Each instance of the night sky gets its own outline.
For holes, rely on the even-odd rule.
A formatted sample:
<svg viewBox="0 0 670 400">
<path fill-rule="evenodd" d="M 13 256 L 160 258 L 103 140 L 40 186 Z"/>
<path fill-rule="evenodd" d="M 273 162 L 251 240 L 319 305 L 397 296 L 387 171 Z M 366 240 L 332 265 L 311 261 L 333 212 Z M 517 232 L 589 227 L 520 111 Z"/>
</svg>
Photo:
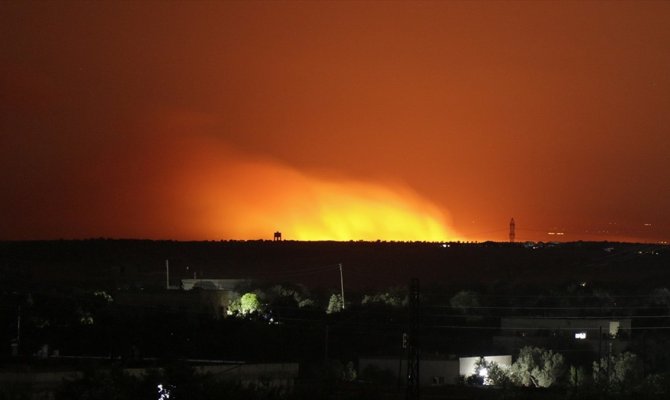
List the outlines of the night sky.
<svg viewBox="0 0 670 400">
<path fill-rule="evenodd" d="M 212 2 L 8 2 L 0 2 L 0 239 L 44 239 L 101 237 L 168 239 L 270 239 L 277 229 L 288 239 L 491 240 L 506 240 L 509 220 L 515 217 L 518 241 L 626 240 L 665 241 L 670 240 L 670 2 Z"/>
</svg>

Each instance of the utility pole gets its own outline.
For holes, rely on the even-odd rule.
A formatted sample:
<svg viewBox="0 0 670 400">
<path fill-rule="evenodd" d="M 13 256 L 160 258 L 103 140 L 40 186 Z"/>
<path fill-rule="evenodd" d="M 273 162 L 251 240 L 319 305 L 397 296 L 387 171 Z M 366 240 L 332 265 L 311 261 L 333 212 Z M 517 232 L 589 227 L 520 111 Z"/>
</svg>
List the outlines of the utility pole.
<svg viewBox="0 0 670 400">
<path fill-rule="evenodd" d="M 166 267 L 166 290 L 168 290 L 170 289 L 170 285 L 169 268 L 169 260 L 166 259 L 165 263 Z"/>
<path fill-rule="evenodd" d="M 341 294 L 342 306 L 342 310 L 346 309 L 345 308 L 344 290 L 343 285 L 343 274 L 342 263 L 340 263 L 338 264 L 339 268 L 341 285 Z"/>
<path fill-rule="evenodd" d="M 326 321 L 325 330 L 324 350 L 324 362 L 326 363 L 328 362 L 329 354 L 329 326 L 327 322 Z"/>
<path fill-rule="evenodd" d="M 612 377 L 611 371 L 612 351 L 612 344 L 611 339 L 608 339 L 608 343 L 607 341 L 608 346 L 607 365 L 607 377 L 608 387 L 611 380 L 611 375 Z"/>
<path fill-rule="evenodd" d="M 599 326 L 599 354 L 598 363 L 601 363 L 602 357 L 602 326 L 603 325 Z"/>
<path fill-rule="evenodd" d="M 21 332 L 21 307 L 19 304 L 18 308 L 17 319 L 17 328 L 16 349 L 16 355 L 18 356 L 20 353 Z"/>
<path fill-rule="evenodd" d="M 407 357 L 406 354 L 408 346 L 408 334 L 404 331 L 401 336 L 402 337 L 399 356 L 398 361 L 398 377 L 397 379 L 398 389 L 402 389 L 402 361 L 403 357 Z"/>
<path fill-rule="evenodd" d="M 407 385 L 406 396 L 406 400 L 416 400 L 420 399 L 420 351 L 419 347 L 420 315 L 420 301 L 419 280 L 415 278 L 411 280 L 409 298 L 410 323 L 408 339 Z"/>
</svg>

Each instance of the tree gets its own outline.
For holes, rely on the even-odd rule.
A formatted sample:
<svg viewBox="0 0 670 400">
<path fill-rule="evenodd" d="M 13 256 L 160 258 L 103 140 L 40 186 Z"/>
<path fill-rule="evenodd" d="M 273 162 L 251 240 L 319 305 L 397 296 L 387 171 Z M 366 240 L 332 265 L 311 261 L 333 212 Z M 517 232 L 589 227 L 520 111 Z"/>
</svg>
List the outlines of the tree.
<svg viewBox="0 0 670 400">
<path fill-rule="evenodd" d="M 479 297 L 476 292 L 468 291 L 461 291 L 456 294 L 450 299 L 450 306 L 455 309 L 457 309 L 464 313 L 468 312 L 468 308 L 479 307 Z"/>
<path fill-rule="evenodd" d="M 328 306 L 325 313 L 330 314 L 342 311 L 343 306 L 342 305 L 342 299 L 341 295 L 337 294 L 332 294 L 330 298 Z"/>
<path fill-rule="evenodd" d="M 406 306 L 408 302 L 407 294 L 400 289 L 396 288 L 390 288 L 385 291 L 376 293 L 372 295 L 364 295 L 361 302 L 362 305 L 380 305 L 394 307 L 399 307 Z"/>
<path fill-rule="evenodd" d="M 592 295 L 594 299 L 594 305 L 603 306 L 612 306 L 616 304 L 615 300 L 610 293 L 603 289 L 594 289 Z"/>
<path fill-rule="evenodd" d="M 279 306 L 285 308 L 292 308 L 296 307 L 301 308 L 306 307 L 310 307 L 314 305 L 314 301 L 308 298 L 306 289 L 303 286 L 295 284 L 283 284 L 279 285 L 276 285 L 271 288 L 269 302 L 274 307 Z"/>
<path fill-rule="evenodd" d="M 301 308 L 310 308 L 315 306 L 315 302 L 313 300 L 309 299 L 303 299 L 298 303 L 298 307 Z"/>
<path fill-rule="evenodd" d="M 662 306 L 666 307 L 670 306 L 670 291 L 666 288 L 658 288 L 653 290 L 650 297 L 650 305 L 657 306 Z"/>
<path fill-rule="evenodd" d="M 510 369 L 510 378 L 514 383 L 525 386 L 544 387 L 548 387 L 556 383 L 560 378 L 564 371 L 564 360 L 562 354 L 536 347 L 527 346 L 520 350 L 518 358 L 512 365 Z"/>
<path fill-rule="evenodd" d="M 473 384 L 486 385 L 505 386 L 510 383 L 509 369 L 501 366 L 497 363 L 492 361 L 486 361 L 484 357 L 480 357 L 480 359 L 475 362 L 475 374 L 467 378 L 467 382 Z"/>
<path fill-rule="evenodd" d="M 568 383 L 570 387 L 575 388 L 583 387 L 586 383 L 587 375 L 583 367 L 570 366 L 568 376 Z"/>
<path fill-rule="evenodd" d="M 354 365 L 352 361 L 349 361 L 344 368 L 342 376 L 342 380 L 347 382 L 351 382 L 355 381 L 357 377 L 357 373 L 355 369 Z"/>
<path fill-rule="evenodd" d="M 233 299 L 228 306 L 227 315 L 248 315 L 257 312 L 261 311 L 261 304 L 256 293 L 248 292 L 242 296 L 238 298 Z"/>
<path fill-rule="evenodd" d="M 244 315 L 254 313 L 260 311 L 261 306 L 258 297 L 255 293 L 245 293 L 240 300 L 240 312 Z"/>
<path fill-rule="evenodd" d="M 630 388 L 642 381 L 643 375 L 643 368 L 641 360 L 633 353 L 625 352 L 615 356 L 603 357 L 600 361 L 593 362 L 593 378 L 596 383 L 602 384 L 612 388 L 617 391 L 621 391 L 626 388 Z"/>
</svg>

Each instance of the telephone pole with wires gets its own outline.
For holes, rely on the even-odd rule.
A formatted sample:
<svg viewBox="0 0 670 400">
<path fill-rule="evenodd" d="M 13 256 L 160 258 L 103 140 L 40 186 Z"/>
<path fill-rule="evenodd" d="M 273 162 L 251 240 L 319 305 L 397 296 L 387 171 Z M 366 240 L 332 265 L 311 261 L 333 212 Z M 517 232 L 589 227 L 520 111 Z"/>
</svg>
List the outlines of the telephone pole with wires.
<svg viewBox="0 0 670 400">
<path fill-rule="evenodd" d="M 420 298 L 419 279 L 413 278 L 410 284 L 409 300 L 410 322 L 407 347 L 408 345 L 407 377 L 406 400 L 418 400 L 420 397 L 420 353 L 418 336 L 420 329 L 420 314 L 421 310 L 420 305 Z"/>
<path fill-rule="evenodd" d="M 346 309 L 345 308 L 344 290 L 343 285 L 343 270 L 342 265 L 340 262 L 338 265 L 340 274 L 341 292 L 342 310 Z"/>
</svg>

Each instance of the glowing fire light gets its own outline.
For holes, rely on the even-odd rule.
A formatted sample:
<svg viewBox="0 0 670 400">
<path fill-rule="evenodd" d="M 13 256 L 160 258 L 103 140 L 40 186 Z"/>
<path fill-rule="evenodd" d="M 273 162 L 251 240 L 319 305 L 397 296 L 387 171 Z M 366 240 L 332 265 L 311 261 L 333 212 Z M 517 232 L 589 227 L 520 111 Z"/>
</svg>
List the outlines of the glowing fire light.
<svg viewBox="0 0 670 400">
<path fill-rule="evenodd" d="M 208 239 L 271 239 L 274 231 L 281 231 L 284 239 L 297 240 L 342 240 L 452 241 L 460 238 L 450 229 L 448 216 L 424 198 L 400 184 L 371 182 L 303 171 L 253 155 L 242 154 L 207 131 L 207 118 L 202 123 L 199 116 L 178 115 L 146 125 L 153 131 L 127 155 L 127 171 L 136 165 L 151 166 L 133 170 L 141 171 L 140 184 L 130 185 L 121 193 L 128 193 L 127 198 L 120 198 L 117 191 L 104 198 L 116 200 L 117 213 L 133 214 L 142 218 L 110 218 L 107 236 L 164 237 L 189 240 Z M 126 176 L 119 172 L 119 178 L 109 178 L 120 180 Z M 127 204 L 135 207 L 129 211 Z M 136 154 L 135 162 L 130 154 Z"/>
<path fill-rule="evenodd" d="M 399 185 L 382 184 L 307 174 L 277 163 L 245 159 L 223 151 L 210 141 L 196 140 L 182 144 L 181 150 L 198 156 L 184 159 L 177 176 L 173 176 L 177 190 L 169 195 L 174 203 L 185 209 L 178 212 L 187 219 L 178 224 L 191 226 L 191 237 L 248 239 L 269 238 L 273 231 L 281 231 L 285 239 L 306 240 L 359 240 L 444 241 L 457 240 L 457 235 L 447 227 L 448 219 L 439 209 L 412 191 Z"/>
<path fill-rule="evenodd" d="M 216 190 L 213 182 L 203 181 L 197 191 L 201 199 L 210 199 L 211 215 L 216 217 L 210 220 L 208 229 L 237 237 L 250 238 L 266 237 L 276 229 L 282 231 L 284 238 L 300 240 L 419 240 L 434 241 L 455 240 L 456 235 L 448 229 L 444 215 L 433 205 L 406 189 L 356 181 L 322 179 L 302 174 L 285 167 L 271 164 L 239 165 L 234 174 L 229 176 L 227 191 Z"/>
</svg>

